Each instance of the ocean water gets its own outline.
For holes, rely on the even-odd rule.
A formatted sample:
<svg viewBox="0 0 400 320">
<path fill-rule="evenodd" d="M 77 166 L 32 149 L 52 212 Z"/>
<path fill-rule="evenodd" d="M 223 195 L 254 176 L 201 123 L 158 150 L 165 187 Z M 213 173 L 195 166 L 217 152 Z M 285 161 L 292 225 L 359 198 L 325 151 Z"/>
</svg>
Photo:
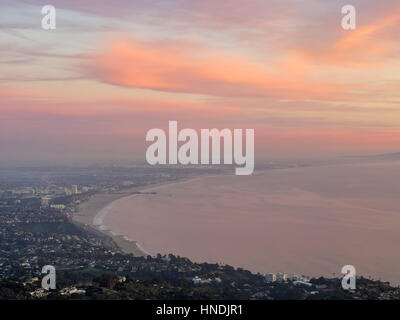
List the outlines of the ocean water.
<svg viewBox="0 0 400 320">
<path fill-rule="evenodd" d="M 102 215 L 102 222 L 113 232 L 137 241 L 148 253 L 170 253 L 188 257 L 195 261 L 226 263 L 256 272 L 282 272 L 315 276 L 339 276 L 342 266 L 350 264 L 356 268 L 357 274 L 384 280 L 396 284 L 400 283 L 400 162 L 387 163 L 371 163 L 347 165 L 332 165 L 274 170 L 257 171 L 251 176 L 226 175 L 200 178 L 195 180 L 172 184 L 155 188 L 156 194 L 133 195 L 118 200 L 106 208 L 107 214 Z"/>
</svg>

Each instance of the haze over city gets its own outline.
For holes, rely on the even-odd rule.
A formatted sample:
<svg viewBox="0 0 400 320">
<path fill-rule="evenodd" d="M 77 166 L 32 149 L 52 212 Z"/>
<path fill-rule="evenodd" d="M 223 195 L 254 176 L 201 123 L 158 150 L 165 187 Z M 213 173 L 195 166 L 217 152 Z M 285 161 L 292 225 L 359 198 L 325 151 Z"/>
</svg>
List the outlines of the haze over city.
<svg viewBox="0 0 400 320">
<path fill-rule="evenodd" d="M 199 314 L 227 316 L 252 311 L 249 300 L 400 300 L 400 215 L 399 211 L 400 177 L 400 2 L 396 0 L 289 0 L 52 0 L 47 5 L 36 0 L 0 0 L 0 300 L 131 300 L 126 305 L 136 312 L 142 306 L 149 315 L 189 316 Z M 154 300 L 157 304 L 140 304 L 140 300 Z M 272 305 L 257 304 L 269 312 Z"/>
</svg>

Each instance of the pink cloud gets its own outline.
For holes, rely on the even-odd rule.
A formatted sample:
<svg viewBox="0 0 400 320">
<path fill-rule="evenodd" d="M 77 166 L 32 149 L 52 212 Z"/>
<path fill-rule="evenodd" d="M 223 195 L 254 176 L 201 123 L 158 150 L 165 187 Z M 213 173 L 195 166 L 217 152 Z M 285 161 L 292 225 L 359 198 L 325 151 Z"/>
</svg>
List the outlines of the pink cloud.
<svg viewBox="0 0 400 320">
<path fill-rule="evenodd" d="M 282 73 L 273 71 L 274 65 L 266 63 L 262 64 L 252 62 L 248 59 L 236 54 L 212 50 L 187 43 L 146 43 L 131 39 L 121 38 L 107 42 L 107 49 L 103 52 L 94 56 L 89 68 L 91 75 L 102 81 L 116 85 L 165 91 L 201 94 L 220 96 L 243 96 L 306 99 L 336 99 L 344 96 L 340 91 L 341 85 L 334 84 L 321 81 L 311 81 L 306 77 L 295 72 Z M 304 61 L 292 59 L 291 64 L 294 69 L 297 65 L 301 65 Z"/>
</svg>

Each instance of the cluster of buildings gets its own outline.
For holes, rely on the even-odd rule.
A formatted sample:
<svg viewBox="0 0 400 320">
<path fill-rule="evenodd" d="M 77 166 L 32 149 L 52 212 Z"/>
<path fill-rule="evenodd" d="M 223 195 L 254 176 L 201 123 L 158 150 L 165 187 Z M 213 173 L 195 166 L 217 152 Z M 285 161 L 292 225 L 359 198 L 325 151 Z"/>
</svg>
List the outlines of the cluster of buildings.
<svg viewBox="0 0 400 320">
<path fill-rule="evenodd" d="M 87 192 L 93 188 L 93 186 L 82 186 L 80 192 L 78 186 L 79 185 L 72 185 L 70 188 L 53 184 L 49 184 L 45 186 L 23 186 L 6 189 L 0 189 L 0 197 L 10 197 L 25 198 L 34 196 L 43 198 L 47 196 L 54 196 L 52 197 L 61 196 L 67 196 L 75 194 L 83 193 Z"/>
<path fill-rule="evenodd" d="M 41 205 L 45 207 L 48 206 L 55 209 L 62 210 L 66 208 L 67 207 L 63 204 L 52 203 L 52 200 L 57 197 L 76 195 L 82 193 L 88 192 L 91 189 L 88 187 L 82 187 L 81 192 L 79 192 L 78 185 L 72 185 L 71 189 L 65 187 L 63 188 L 58 188 L 55 192 L 51 192 L 41 197 Z"/>
<path fill-rule="evenodd" d="M 85 290 L 76 288 L 77 287 L 73 286 L 71 287 L 67 287 L 60 290 L 57 292 L 62 296 L 70 296 L 74 294 L 77 295 L 83 295 L 87 292 Z M 37 288 L 37 289 L 31 292 L 30 293 L 31 297 L 39 299 L 47 296 L 52 292 L 41 288 Z"/>
<path fill-rule="evenodd" d="M 222 282 L 221 278 L 217 277 L 213 279 L 211 278 L 203 279 L 196 275 L 192 280 L 193 284 L 198 285 L 206 284 L 210 284 L 214 282 L 219 283 L 220 283 Z"/>
<path fill-rule="evenodd" d="M 86 293 L 86 291 L 82 289 L 79 289 L 74 286 L 70 287 L 67 287 L 60 290 L 59 293 L 62 295 L 66 295 L 68 296 L 74 294 L 82 295 Z"/>
<path fill-rule="evenodd" d="M 279 273 L 266 273 L 265 276 L 266 280 L 268 283 L 279 282 L 285 282 L 290 281 L 294 283 L 297 281 L 309 282 L 309 277 L 302 275 L 301 276 L 297 275 L 291 275 L 289 276 L 288 274 L 281 272 L 277 272 Z"/>
<path fill-rule="evenodd" d="M 71 224 L 64 213 L 50 208 L 40 208 L 33 209 L 17 206 L 0 207 L 0 278 L 10 278 L 22 275 L 33 278 L 37 277 L 44 263 L 67 268 L 84 268 L 94 263 L 110 270 L 115 270 L 126 263 L 126 259 L 102 239 Z"/>
<path fill-rule="evenodd" d="M 68 197 L 76 195 L 86 194 L 88 192 L 97 188 L 94 186 L 83 186 L 79 189 L 77 185 L 72 185 L 70 188 L 53 184 L 49 184 L 46 186 L 24 187 L 24 186 L 6 189 L 0 189 L 0 208 L 9 206 L 11 204 L 19 204 L 21 205 L 29 203 L 30 208 L 35 208 L 36 206 L 47 207 L 58 210 L 65 210 L 68 203 Z"/>
</svg>

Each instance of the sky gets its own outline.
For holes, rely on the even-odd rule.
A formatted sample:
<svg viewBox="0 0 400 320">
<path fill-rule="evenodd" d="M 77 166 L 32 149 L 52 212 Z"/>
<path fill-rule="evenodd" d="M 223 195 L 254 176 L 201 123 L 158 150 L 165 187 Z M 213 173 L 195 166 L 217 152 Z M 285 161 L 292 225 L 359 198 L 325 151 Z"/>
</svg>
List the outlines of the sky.
<svg viewBox="0 0 400 320">
<path fill-rule="evenodd" d="M 146 132 L 152 128 L 168 128 L 168 120 L 177 120 L 179 128 L 250 128 L 255 129 L 255 158 L 341 155 L 393 152 L 400 150 L 400 2 L 396 0 L 250 0 L 245 2 L 238 0 L 141 0 L 48 0 L 57 10 L 57 30 L 43 30 L 41 26 L 43 1 L 0 0 L 0 164 L 19 163 L 124 163 L 145 161 Z M 356 30 L 343 30 L 341 7 L 349 4 L 356 8 Z"/>
</svg>

